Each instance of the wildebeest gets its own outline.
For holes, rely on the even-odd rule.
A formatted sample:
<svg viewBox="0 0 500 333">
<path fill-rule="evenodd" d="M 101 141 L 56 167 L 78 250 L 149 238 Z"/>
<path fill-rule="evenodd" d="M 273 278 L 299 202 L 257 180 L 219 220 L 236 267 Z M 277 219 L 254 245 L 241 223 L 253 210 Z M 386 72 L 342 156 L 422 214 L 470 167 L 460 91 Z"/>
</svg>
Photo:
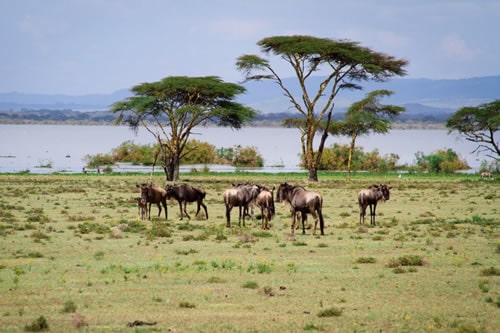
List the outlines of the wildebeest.
<svg viewBox="0 0 500 333">
<path fill-rule="evenodd" d="M 378 201 L 383 200 L 389 200 L 390 196 L 390 190 L 392 187 L 385 184 L 381 184 L 379 185 L 372 185 L 370 188 L 361 190 L 358 194 L 358 200 L 360 211 L 360 223 L 364 223 L 366 212 L 367 205 L 370 207 L 370 224 L 375 226 L 375 220 L 376 208 Z"/>
<path fill-rule="evenodd" d="M 493 180 L 493 176 L 492 172 L 487 171 L 483 171 L 482 173 L 481 171 L 480 177 L 481 175 L 481 179 L 484 179 L 485 178 Z"/>
<path fill-rule="evenodd" d="M 318 221 L 320 222 L 320 229 L 321 235 L 324 235 L 324 221 L 322 213 L 322 205 L 323 201 L 322 197 L 319 193 L 308 191 L 303 186 L 294 186 L 283 182 L 279 187 L 277 193 L 277 199 L 279 203 L 284 201 L 289 203 L 291 207 L 292 222 L 291 231 L 293 235 L 295 228 L 297 212 L 301 213 L 303 225 L 307 214 L 313 215 L 314 221 L 313 234 L 315 234 Z M 305 233 L 304 227 L 302 232 Z"/>
<path fill-rule="evenodd" d="M 146 200 L 146 203 L 150 205 L 148 205 L 148 218 L 151 219 L 151 204 L 153 203 L 157 204 L 159 211 L 158 218 L 161 214 L 162 209 L 161 206 L 163 206 L 165 211 L 165 219 L 167 219 L 168 212 L 167 209 L 167 200 L 166 193 L 165 189 L 159 187 L 155 187 L 152 183 L 144 183 L 138 184 L 137 182 L 136 187 L 141 188 L 141 197 Z"/>
<path fill-rule="evenodd" d="M 141 197 L 136 197 L 135 199 L 138 205 L 138 216 L 140 220 L 144 220 L 147 219 L 148 215 L 147 210 L 147 206 L 146 199 Z"/>
<path fill-rule="evenodd" d="M 181 220 L 183 219 L 183 212 L 190 220 L 191 218 L 187 212 L 186 207 L 188 202 L 197 202 L 197 208 L 196 217 L 200 211 L 200 206 L 204 207 L 206 218 L 208 220 L 208 215 L 207 208 L 203 201 L 207 193 L 201 188 L 196 187 L 186 184 L 175 184 L 173 185 L 166 185 L 165 189 L 167 194 L 167 199 L 175 199 L 179 203 Z"/>
<path fill-rule="evenodd" d="M 263 187 L 261 192 L 258 195 L 255 200 L 257 206 L 261 209 L 262 229 L 269 229 L 269 222 L 273 217 L 275 213 L 274 200 L 274 192 L 275 186 L 270 190 L 267 188 Z"/>
<path fill-rule="evenodd" d="M 258 195 L 262 189 L 259 185 L 251 184 L 242 184 L 234 185 L 233 183 L 234 188 L 230 188 L 225 191 L 223 195 L 226 212 L 226 226 L 230 228 L 230 213 L 233 207 L 239 207 L 239 225 L 241 225 L 241 220 L 243 216 L 243 226 L 245 226 L 245 215 L 247 214 L 249 205 Z"/>
</svg>

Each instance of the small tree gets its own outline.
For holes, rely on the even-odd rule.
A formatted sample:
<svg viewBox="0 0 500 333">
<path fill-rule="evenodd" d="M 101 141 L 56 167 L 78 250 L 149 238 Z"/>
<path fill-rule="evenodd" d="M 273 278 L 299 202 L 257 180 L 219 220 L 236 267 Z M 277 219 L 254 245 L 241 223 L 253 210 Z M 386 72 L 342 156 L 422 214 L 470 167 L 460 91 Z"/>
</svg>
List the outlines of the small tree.
<svg viewBox="0 0 500 333">
<path fill-rule="evenodd" d="M 359 43 L 346 40 L 336 40 L 306 36 L 277 36 L 262 39 L 257 43 L 265 54 L 271 53 L 279 57 L 291 66 L 299 84 L 301 96 L 294 96 L 291 87 L 287 87 L 275 67 L 268 60 L 256 55 L 242 55 L 237 60 L 236 66 L 245 76 L 245 81 L 272 80 L 276 82 L 303 120 L 298 127 L 301 131 L 301 145 L 305 166 L 309 172 L 309 181 L 318 181 L 317 172 L 326 139 L 333 110 L 335 97 L 342 89 L 362 89 L 358 82 L 370 80 L 384 81 L 396 75 L 401 76 L 407 74 L 403 68 L 407 65 L 407 61 L 384 54 L 359 45 Z M 323 81 L 316 88 L 308 84 L 308 80 L 319 71 L 326 74 Z M 315 150 L 314 140 L 318 131 L 323 131 L 318 148 Z M 323 121 L 327 121 L 325 125 L 321 125 Z"/>
<path fill-rule="evenodd" d="M 346 113 L 344 121 L 334 122 L 331 126 L 329 130 L 333 135 L 344 135 L 349 136 L 351 140 L 348 158 L 347 172 L 348 170 L 347 178 L 349 182 L 351 178 L 351 172 L 352 154 L 355 148 L 356 139 L 361 135 L 367 134 L 371 132 L 376 133 L 387 133 L 391 127 L 391 120 L 406 110 L 402 107 L 393 105 L 384 105 L 379 103 L 380 98 L 386 96 L 390 96 L 393 92 L 386 90 L 377 90 L 367 94 L 365 98 L 352 104 Z"/>
<path fill-rule="evenodd" d="M 446 125 L 450 132 L 456 131 L 465 136 L 466 140 L 480 144 L 472 153 L 486 152 L 487 156 L 500 161 L 500 144 L 499 139 L 495 137 L 500 128 L 500 100 L 496 100 L 492 102 L 483 104 L 476 107 L 464 107 L 460 109 L 447 120 Z"/>
<path fill-rule="evenodd" d="M 465 160 L 461 160 L 456 152 L 449 148 L 447 149 L 443 149 L 436 151 L 431 154 L 427 155 L 423 154 L 423 152 L 418 152 L 415 154 L 417 166 L 422 170 L 434 173 L 452 173 L 459 170 L 465 170 L 470 168 Z"/>
<path fill-rule="evenodd" d="M 113 104 L 111 111 L 120 114 L 115 123 L 129 125 L 131 129 L 136 131 L 142 126 L 154 136 L 159 148 L 157 155 L 162 157 L 162 164 L 168 181 L 177 180 L 179 176 L 180 161 L 189 151 L 185 148 L 193 127 L 210 122 L 214 122 L 221 126 L 230 126 L 238 129 L 246 122 L 254 118 L 257 113 L 253 110 L 233 101 L 236 96 L 245 92 L 245 88 L 236 84 L 224 82 L 216 76 L 198 77 L 180 77 L 168 77 L 158 82 L 144 83 L 134 86 L 131 90 L 135 95 L 124 100 Z"/>
</svg>

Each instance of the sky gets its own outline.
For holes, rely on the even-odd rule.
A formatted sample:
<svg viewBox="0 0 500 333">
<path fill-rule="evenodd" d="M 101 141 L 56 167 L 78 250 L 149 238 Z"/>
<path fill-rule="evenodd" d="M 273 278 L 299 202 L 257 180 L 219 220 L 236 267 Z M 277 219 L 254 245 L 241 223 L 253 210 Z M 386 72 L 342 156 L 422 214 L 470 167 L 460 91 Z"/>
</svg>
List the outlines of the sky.
<svg viewBox="0 0 500 333">
<path fill-rule="evenodd" d="M 452 79 L 500 75 L 500 0 L 494 0 L 291 0 L 95 0 L 0 0 L 0 93 L 12 92 L 73 95 L 106 94 L 142 83 L 157 81 L 169 76 L 198 76 L 215 75 L 228 82 L 240 82 L 244 76 L 235 67 L 236 58 L 244 54 L 263 55 L 256 43 L 263 38 L 280 35 L 307 35 L 324 38 L 353 40 L 373 50 L 408 60 L 407 78 Z M 269 57 L 271 63 L 282 77 L 292 76 L 292 72 L 279 58 Z"/>
</svg>

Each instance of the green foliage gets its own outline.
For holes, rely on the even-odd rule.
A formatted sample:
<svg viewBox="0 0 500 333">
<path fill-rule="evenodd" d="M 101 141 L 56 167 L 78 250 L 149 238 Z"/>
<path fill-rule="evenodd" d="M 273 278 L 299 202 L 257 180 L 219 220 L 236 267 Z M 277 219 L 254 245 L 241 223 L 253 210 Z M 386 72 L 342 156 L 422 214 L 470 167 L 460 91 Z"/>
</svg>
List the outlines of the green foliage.
<svg viewBox="0 0 500 333">
<path fill-rule="evenodd" d="M 49 240 L 50 238 L 49 236 L 41 231 L 35 231 L 29 236 L 35 240 L 35 242 L 40 242 L 42 240 Z"/>
<path fill-rule="evenodd" d="M 447 174 L 455 172 L 459 170 L 471 169 L 470 168 L 465 160 L 461 160 L 456 152 L 451 149 L 443 149 L 435 152 L 429 155 L 426 155 L 422 152 L 418 152 L 415 154 L 417 167 L 422 171 L 425 171 L 433 173 L 443 173 Z"/>
<path fill-rule="evenodd" d="M 179 307 L 182 308 L 187 308 L 192 309 L 190 308 L 194 308 L 197 306 L 193 303 L 192 303 L 185 301 L 183 301 L 179 303 Z"/>
<path fill-rule="evenodd" d="M 28 212 L 28 216 L 27 221 L 30 222 L 37 222 L 44 223 L 49 222 L 49 218 L 45 213 L 43 209 L 44 208 L 36 208 L 34 209 L 30 209 Z"/>
<path fill-rule="evenodd" d="M 373 257 L 361 257 L 356 260 L 356 263 L 376 263 L 376 259 Z"/>
<path fill-rule="evenodd" d="M 500 100 L 498 99 L 489 103 L 485 103 L 475 107 L 464 107 L 460 109 L 447 120 L 446 125 L 451 131 L 456 131 L 465 136 L 467 140 L 480 144 L 475 150 L 479 152 L 485 152 L 490 156 L 496 159 L 500 156 L 500 149 L 498 142 L 495 138 L 495 134 L 500 128 Z"/>
<path fill-rule="evenodd" d="M 108 155 L 100 153 L 99 154 L 93 155 L 87 155 L 83 158 L 86 162 L 87 167 L 92 168 L 96 168 L 100 166 L 111 165 L 112 165 L 116 162 L 113 157 L 112 155 Z"/>
<path fill-rule="evenodd" d="M 342 313 L 342 309 L 335 307 L 331 307 L 320 311 L 317 315 L 319 317 L 337 317 L 341 315 Z"/>
<path fill-rule="evenodd" d="M 157 237 L 163 237 L 168 238 L 172 236 L 172 232 L 167 223 L 163 223 L 159 221 L 153 221 L 152 224 L 151 229 L 146 232 L 148 239 L 154 239 Z"/>
<path fill-rule="evenodd" d="M 237 145 L 234 150 L 235 152 L 234 154 L 233 165 L 239 167 L 245 166 L 248 167 L 263 167 L 264 163 L 262 156 L 258 154 L 258 153 L 255 147 L 244 147 Z"/>
<path fill-rule="evenodd" d="M 215 276 L 213 276 L 209 278 L 207 282 L 210 283 L 224 283 L 227 281 L 222 278 Z"/>
<path fill-rule="evenodd" d="M 193 139 L 187 142 L 181 160 L 181 164 L 228 164 L 240 167 L 262 167 L 264 164 L 264 160 L 255 147 L 248 147 L 236 146 L 233 148 L 222 148 L 216 149 L 214 145 Z M 88 168 L 95 168 L 100 166 L 111 165 L 120 162 L 130 163 L 136 165 L 152 165 L 154 161 L 154 157 L 157 151 L 159 151 L 158 145 L 137 145 L 130 141 L 126 141 L 116 148 L 112 149 L 111 153 L 107 154 L 86 155 L 84 159 Z"/>
<path fill-rule="evenodd" d="M 249 281 L 245 282 L 242 286 L 242 288 L 253 289 L 258 289 L 258 283 L 254 281 Z"/>
<path fill-rule="evenodd" d="M 30 324 L 25 326 L 23 330 L 30 332 L 36 332 L 49 331 L 49 326 L 47 321 L 45 317 L 41 316 L 35 320 Z"/>
<path fill-rule="evenodd" d="M 500 269 L 495 267 L 488 267 L 490 268 L 486 268 L 482 270 L 481 271 L 481 276 L 500 276 Z"/>
<path fill-rule="evenodd" d="M 384 172 L 397 169 L 397 163 L 399 159 L 399 156 L 395 154 L 391 154 L 386 156 L 380 156 L 378 150 L 376 149 L 371 152 L 364 152 L 363 147 L 354 148 L 351 164 L 351 170 L 361 170 L 377 172 Z M 333 146 L 325 148 L 320 162 L 319 169 L 322 170 L 347 170 L 349 150 L 350 149 L 349 145 L 334 143 Z"/>
<path fill-rule="evenodd" d="M 140 164 L 147 165 L 152 165 L 154 158 L 154 151 L 155 147 L 151 145 L 139 145 L 135 144 L 131 141 L 126 141 L 119 146 L 113 149 L 111 153 L 112 158 L 111 159 L 117 162 L 127 162 L 138 165 Z"/>
<path fill-rule="evenodd" d="M 60 311 L 63 313 L 72 313 L 76 312 L 77 308 L 76 304 L 71 300 L 65 301 L 63 309 Z"/>
<path fill-rule="evenodd" d="M 217 155 L 216 151 L 215 146 L 205 142 L 197 141 L 199 140 L 192 140 L 188 141 L 185 147 L 186 154 L 181 158 L 181 163 L 186 164 L 213 164 L 216 159 Z"/>
<path fill-rule="evenodd" d="M 100 234 L 105 234 L 110 232 L 110 228 L 107 226 L 97 223 L 93 223 L 85 222 L 87 223 L 78 224 L 78 229 L 81 234 L 88 234 L 92 232 L 94 232 Z"/>
<path fill-rule="evenodd" d="M 400 266 L 423 266 L 424 262 L 422 258 L 418 255 L 404 255 L 397 258 L 392 258 L 387 265 L 388 267 L 393 268 L 397 268 Z"/>
</svg>

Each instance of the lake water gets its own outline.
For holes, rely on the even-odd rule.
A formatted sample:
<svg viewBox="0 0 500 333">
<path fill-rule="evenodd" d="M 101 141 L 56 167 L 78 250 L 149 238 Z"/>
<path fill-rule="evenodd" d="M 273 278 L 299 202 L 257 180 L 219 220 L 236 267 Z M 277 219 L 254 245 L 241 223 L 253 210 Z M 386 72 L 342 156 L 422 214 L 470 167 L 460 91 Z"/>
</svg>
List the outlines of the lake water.
<svg viewBox="0 0 500 333">
<path fill-rule="evenodd" d="M 121 126 L 37 125 L 0 125 L 0 173 L 17 172 L 28 170 L 32 173 L 81 172 L 85 164 L 84 157 L 89 154 L 108 153 L 125 141 L 130 140 L 137 144 L 154 144 L 154 137 L 143 128 L 136 134 L 127 127 Z M 299 171 L 300 133 L 297 129 L 279 128 L 256 128 L 252 127 L 235 130 L 229 128 L 199 127 L 193 131 L 191 138 L 210 143 L 217 148 L 229 148 L 238 145 L 255 147 L 264 159 L 265 167 L 259 170 L 271 172 Z M 478 169 L 482 160 L 487 158 L 471 153 L 476 146 L 457 134 L 448 134 L 448 130 L 392 130 L 386 135 L 372 135 L 361 137 L 357 140 L 357 146 L 363 147 L 365 152 L 378 149 L 381 155 L 396 153 L 400 156 L 399 164 L 415 164 L 415 153 L 419 151 L 428 154 L 440 149 L 451 148 L 467 161 L 474 171 Z M 122 165 L 112 168 L 116 171 L 139 171 L 150 172 L 151 168 L 140 168 Z M 337 143 L 348 143 L 348 138 L 330 136 L 327 140 L 327 147 Z M 209 166 L 210 170 L 235 170 L 231 167 Z M 182 171 L 191 170 L 192 166 L 181 166 Z M 51 163 L 51 168 L 39 167 Z"/>
</svg>

